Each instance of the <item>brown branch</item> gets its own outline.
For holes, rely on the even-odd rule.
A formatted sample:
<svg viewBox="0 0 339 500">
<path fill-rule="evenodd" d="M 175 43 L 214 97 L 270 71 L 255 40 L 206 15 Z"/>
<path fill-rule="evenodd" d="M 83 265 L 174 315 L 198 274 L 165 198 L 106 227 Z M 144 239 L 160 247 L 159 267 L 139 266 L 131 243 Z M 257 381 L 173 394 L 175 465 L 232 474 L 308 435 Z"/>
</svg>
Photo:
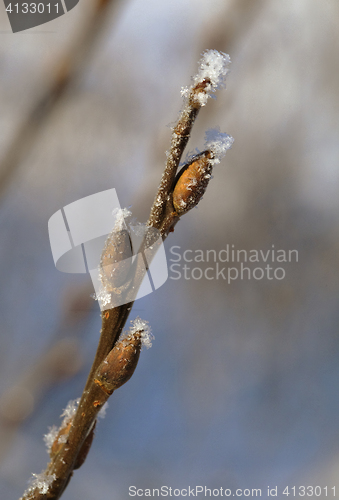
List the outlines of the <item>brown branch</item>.
<svg viewBox="0 0 339 500">
<path fill-rule="evenodd" d="M 174 182 L 178 167 L 183 153 L 189 139 L 194 122 L 202 105 L 198 98 L 200 93 L 205 93 L 211 82 L 206 79 L 192 87 L 186 103 L 173 130 L 171 141 L 171 146 L 164 171 L 157 194 L 155 198 L 147 225 L 159 229 L 164 239 L 170 230 L 178 220 L 174 214 L 170 217 L 174 210 L 171 198 L 171 193 L 173 192 Z"/>
<path fill-rule="evenodd" d="M 43 475 L 47 487 L 36 485 L 25 493 L 21 500 L 56 500 L 60 498 L 70 479 L 75 468 L 84 460 L 83 456 L 87 454 L 92 438 L 92 432 L 98 413 L 113 391 L 129 379 L 135 369 L 139 356 L 142 331 L 133 331 L 128 339 L 118 340 L 133 305 L 132 301 L 123 305 L 102 312 L 102 326 L 101 335 L 95 358 L 77 410 L 71 422 L 65 444 L 59 446 L 60 442 L 56 436 L 57 450 L 51 457 L 51 461 Z M 195 77 L 193 85 L 186 92 L 186 103 L 173 130 L 171 145 L 162 179 L 150 213 L 146 233 L 139 249 L 139 255 L 153 244 L 160 233 L 164 240 L 182 215 L 198 204 L 207 186 L 214 163 L 219 161 L 218 156 L 231 146 L 232 140 L 227 136 L 228 143 L 222 147 L 220 141 L 216 145 L 212 143 L 208 149 L 195 157 L 177 174 L 179 163 L 190 136 L 193 124 L 201 107 L 205 104 L 211 92 L 217 89 L 226 73 L 225 67 L 229 61 L 228 56 L 210 50 L 202 60 L 199 74 Z M 124 244 L 124 231 L 113 230 L 108 239 L 102 254 L 102 262 L 109 259 L 117 249 L 121 250 Z M 134 298 L 144 276 L 139 265 L 135 264 L 135 272 L 128 284 L 129 289 L 134 291 Z M 211 77 L 206 76 L 210 71 Z M 111 245 L 110 251 L 107 245 Z"/>
</svg>

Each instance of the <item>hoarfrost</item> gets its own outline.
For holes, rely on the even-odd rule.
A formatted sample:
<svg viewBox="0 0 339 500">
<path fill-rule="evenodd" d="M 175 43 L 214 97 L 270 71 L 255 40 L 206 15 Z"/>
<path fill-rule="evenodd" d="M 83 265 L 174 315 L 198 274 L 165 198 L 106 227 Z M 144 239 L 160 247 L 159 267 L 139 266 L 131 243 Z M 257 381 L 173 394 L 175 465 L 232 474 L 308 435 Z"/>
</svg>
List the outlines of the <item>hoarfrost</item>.
<svg viewBox="0 0 339 500">
<path fill-rule="evenodd" d="M 115 218 L 115 225 L 113 231 L 115 232 L 122 231 L 125 227 L 125 219 L 132 215 L 132 213 L 126 208 L 120 209 L 122 208 L 117 208 L 113 210 L 112 214 Z"/>
<path fill-rule="evenodd" d="M 106 402 L 102 407 L 99 412 L 97 416 L 99 418 L 105 419 L 103 418 L 105 418 L 107 409 L 109 405 L 108 406 L 108 402 Z"/>
<path fill-rule="evenodd" d="M 193 79 L 195 84 L 202 82 L 204 80 L 209 79 L 211 83 L 212 87 L 212 92 L 225 86 L 226 75 L 229 71 L 228 67 L 231 61 L 229 55 L 225 53 L 214 50 L 206 50 L 202 55 L 202 57 L 199 62 L 200 66 L 199 67 L 198 73 Z"/>
<path fill-rule="evenodd" d="M 205 92 L 200 92 L 195 95 L 195 98 L 201 106 L 206 105 L 208 98 L 212 97 L 212 93 L 225 86 L 226 76 L 229 71 L 228 66 L 231 61 L 229 55 L 215 50 L 206 50 L 202 55 L 202 57 L 199 62 L 199 69 L 197 74 L 193 78 L 194 86 L 204 81 L 209 83 L 207 84 Z M 185 96 L 187 94 L 185 89 L 181 89 L 181 94 Z"/>
<path fill-rule="evenodd" d="M 100 308 L 104 307 L 109 304 L 110 304 L 111 300 L 111 294 L 105 290 L 103 289 L 98 293 L 92 295 L 93 299 L 99 301 L 100 307 Z M 100 273 L 100 277 L 101 279 L 101 275 Z"/>
<path fill-rule="evenodd" d="M 137 319 L 131 321 L 132 325 L 126 333 L 122 338 L 126 338 L 139 332 L 141 336 L 141 341 L 142 347 L 146 347 L 148 350 L 152 345 L 152 340 L 154 340 L 154 337 L 151 332 L 151 328 L 148 321 L 143 320 L 139 317 L 135 318 Z"/>
<path fill-rule="evenodd" d="M 45 437 L 43 438 L 47 448 L 48 453 L 50 453 L 52 446 L 58 434 L 59 430 L 60 429 L 56 426 L 54 425 L 51 427 L 49 427 L 49 432 L 43 436 Z"/>
<path fill-rule="evenodd" d="M 61 429 L 67 426 L 74 416 L 77 410 L 80 400 L 80 398 L 79 398 L 75 400 L 70 400 L 66 407 L 61 415 L 61 417 L 65 417 L 64 418 L 61 425 Z"/>
<path fill-rule="evenodd" d="M 49 454 L 53 445 L 59 433 L 62 429 L 66 428 L 74 416 L 76 412 L 78 405 L 80 401 L 80 397 L 79 399 L 69 401 L 66 407 L 62 412 L 61 417 L 64 417 L 60 427 L 55 426 L 49 427 L 49 433 L 45 434 L 43 438 L 47 448 Z M 67 440 L 67 434 L 59 436 L 58 443 L 65 443 Z"/>
<path fill-rule="evenodd" d="M 225 155 L 227 150 L 231 148 L 234 141 L 233 137 L 225 133 L 220 132 L 220 129 L 216 128 L 217 129 L 212 129 L 208 130 L 205 134 L 205 145 L 206 149 L 208 149 L 212 151 L 215 157 L 212 161 L 213 165 L 214 164 L 220 163 L 221 158 Z"/>
<path fill-rule="evenodd" d="M 185 98 L 189 96 L 190 89 L 187 87 L 182 87 L 181 90 L 181 96 Z"/>
<path fill-rule="evenodd" d="M 39 493 L 43 494 L 47 494 L 49 489 L 52 484 L 56 479 L 56 475 L 54 474 L 46 474 L 44 471 L 39 474 L 32 474 L 33 477 L 30 480 L 30 486 L 25 492 L 23 496 L 29 495 L 29 494 L 34 492 L 34 490 L 38 489 Z"/>
<path fill-rule="evenodd" d="M 188 151 L 185 156 L 185 158 L 183 162 L 180 162 L 179 167 L 182 167 L 187 164 L 191 162 L 195 157 L 201 153 L 201 151 L 197 148 L 196 147 L 194 151 Z"/>
</svg>

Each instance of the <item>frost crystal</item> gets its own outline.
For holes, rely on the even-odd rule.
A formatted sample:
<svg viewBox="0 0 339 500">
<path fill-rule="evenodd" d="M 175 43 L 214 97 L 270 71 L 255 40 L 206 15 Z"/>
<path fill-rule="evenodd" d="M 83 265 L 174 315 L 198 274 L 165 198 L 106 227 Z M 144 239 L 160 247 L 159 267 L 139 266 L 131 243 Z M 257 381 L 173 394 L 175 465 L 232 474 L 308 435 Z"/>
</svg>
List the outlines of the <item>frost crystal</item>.
<svg viewBox="0 0 339 500">
<path fill-rule="evenodd" d="M 48 453 L 50 453 L 53 445 L 56 441 L 57 437 L 61 430 L 66 428 L 74 416 L 76 412 L 78 405 L 80 401 L 80 397 L 79 399 L 69 401 L 68 405 L 63 411 L 60 417 L 64 417 L 60 427 L 58 428 L 54 425 L 49 428 L 49 432 L 44 435 L 44 441 L 46 445 Z M 65 443 L 67 440 L 67 434 L 63 434 L 59 436 L 57 443 Z"/>
<path fill-rule="evenodd" d="M 184 97 L 188 97 L 190 90 L 188 87 L 182 87 L 181 90 L 181 96 Z M 168 153 L 167 151 L 166 153 Z"/>
<path fill-rule="evenodd" d="M 61 429 L 67 426 L 74 416 L 75 414 L 80 401 L 80 398 L 79 398 L 75 400 L 70 400 L 66 407 L 61 415 L 61 417 L 65 417 L 64 418 L 61 425 Z"/>
<path fill-rule="evenodd" d="M 231 61 L 229 55 L 215 50 L 206 50 L 203 54 L 201 60 L 199 61 L 200 65 L 198 73 L 194 78 L 194 83 L 196 84 L 201 82 L 206 79 L 210 79 L 212 87 L 214 91 L 223 87 L 225 87 L 225 82 L 226 76 L 229 71 L 228 66 Z"/>
<path fill-rule="evenodd" d="M 52 446 L 58 434 L 59 430 L 54 424 L 52 427 L 49 427 L 49 431 L 48 433 L 44 435 L 44 441 L 46 445 L 48 453 L 50 453 Z"/>
<path fill-rule="evenodd" d="M 106 415 L 106 413 L 108 406 L 108 402 L 106 402 L 102 407 L 99 412 L 97 416 L 99 418 L 100 418 L 104 419 Z"/>
<path fill-rule="evenodd" d="M 112 214 L 115 218 L 115 225 L 113 231 L 115 232 L 122 231 L 125 227 L 125 219 L 132 215 L 130 211 L 126 208 L 120 209 L 117 208 L 113 210 Z"/>
<path fill-rule="evenodd" d="M 229 55 L 215 50 L 206 50 L 203 54 L 201 59 L 199 62 L 200 66 L 197 75 L 194 76 L 193 81 L 195 86 L 204 81 L 210 82 L 206 88 L 206 92 L 199 92 L 195 97 L 201 106 L 204 106 L 207 102 L 208 98 L 211 97 L 211 93 L 225 86 L 226 75 L 229 71 L 228 66 L 231 61 Z M 185 96 L 186 92 L 185 89 L 182 89 L 181 93 Z"/>
<path fill-rule="evenodd" d="M 211 150 L 215 157 L 212 161 L 213 165 L 214 164 L 220 163 L 221 158 L 225 155 L 227 150 L 230 149 L 234 141 L 233 137 L 225 133 L 221 133 L 219 129 L 209 129 L 205 134 L 205 148 Z"/>
<path fill-rule="evenodd" d="M 103 289 L 98 293 L 92 295 L 94 299 L 98 301 L 100 305 L 100 308 L 102 308 L 110 304 L 111 300 L 111 294 Z M 100 279 L 102 279 L 101 272 L 100 274 Z"/>
<path fill-rule="evenodd" d="M 143 320 L 138 316 L 135 320 L 131 321 L 132 325 L 126 333 L 122 338 L 126 338 L 139 332 L 141 336 L 141 343 L 142 347 L 150 348 L 152 345 L 152 340 L 154 340 L 154 337 L 151 332 L 151 328 L 148 321 Z"/>
<path fill-rule="evenodd" d="M 54 474 L 47 474 L 44 472 L 39 473 L 41 474 L 32 474 L 33 477 L 31 479 L 29 488 L 25 491 L 24 496 L 29 495 L 29 494 L 34 492 L 34 490 L 38 489 L 39 493 L 43 494 L 47 494 L 49 489 L 52 484 L 56 479 L 56 475 Z"/>
</svg>

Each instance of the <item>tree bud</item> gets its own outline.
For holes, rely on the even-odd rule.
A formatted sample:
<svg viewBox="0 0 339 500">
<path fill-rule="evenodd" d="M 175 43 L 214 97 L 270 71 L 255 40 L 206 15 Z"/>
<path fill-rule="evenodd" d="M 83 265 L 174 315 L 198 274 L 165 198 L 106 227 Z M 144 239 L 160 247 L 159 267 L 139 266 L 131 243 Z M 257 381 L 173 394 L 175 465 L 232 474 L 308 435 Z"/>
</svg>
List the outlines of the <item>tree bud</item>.
<svg viewBox="0 0 339 500">
<path fill-rule="evenodd" d="M 129 273 L 131 269 L 132 258 L 132 249 L 130 237 L 127 230 L 121 230 L 119 231 L 114 231 L 108 236 L 102 253 L 100 266 L 101 268 L 101 281 L 106 291 L 109 292 L 123 285 L 127 282 Z"/>
<path fill-rule="evenodd" d="M 212 154 L 210 151 L 206 151 L 196 156 L 195 156 L 189 164 L 185 165 L 178 175 L 178 179 L 175 185 L 173 193 L 173 205 L 176 211 L 179 216 L 183 215 L 196 206 L 205 192 L 209 181 L 211 177 L 212 167 Z"/>
<path fill-rule="evenodd" d="M 129 380 L 133 374 L 138 362 L 142 343 L 142 332 L 140 331 L 131 334 L 119 341 L 117 343 L 104 360 L 99 367 L 94 378 L 94 382 L 100 386 L 107 394 L 111 394 Z"/>
</svg>

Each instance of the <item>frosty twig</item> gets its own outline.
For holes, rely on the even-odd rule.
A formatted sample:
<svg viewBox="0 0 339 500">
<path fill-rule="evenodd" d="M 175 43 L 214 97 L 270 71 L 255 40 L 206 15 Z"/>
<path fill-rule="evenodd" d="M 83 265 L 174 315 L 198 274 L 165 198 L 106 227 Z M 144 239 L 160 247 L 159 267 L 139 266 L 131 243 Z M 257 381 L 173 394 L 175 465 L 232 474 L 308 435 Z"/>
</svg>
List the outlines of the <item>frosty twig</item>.
<svg viewBox="0 0 339 500">
<path fill-rule="evenodd" d="M 93 438 L 93 431 L 97 416 L 111 394 L 131 377 L 137 364 L 142 344 L 149 346 L 151 339 L 150 330 L 146 322 L 137 318 L 127 335 L 119 338 L 133 304 L 129 303 L 102 312 L 102 326 L 101 335 L 95 358 L 83 393 L 78 406 L 71 405 L 66 412 L 66 416 L 60 429 L 53 429 L 47 438 L 51 460 L 45 472 L 35 476 L 33 483 L 23 496 L 21 500 L 56 500 L 60 498 L 70 479 L 74 469 L 80 466 L 85 459 Z M 151 231 L 156 232 L 153 228 L 157 229 L 165 239 L 181 216 L 197 205 L 206 189 L 214 166 L 231 146 L 233 141 L 231 137 L 216 130 L 207 131 L 205 150 L 188 160 L 177 175 L 179 163 L 190 136 L 191 130 L 199 110 L 217 89 L 224 86 L 230 60 L 228 55 L 212 50 L 203 53 L 198 73 L 193 79 L 192 87 L 181 90 L 185 100 L 185 104 L 172 134 L 171 146 L 158 192 L 152 207 L 144 240 L 138 252 L 146 248 L 154 236 Z M 130 253 L 128 234 L 122 218 L 119 227 L 115 227 L 108 238 L 102 254 L 101 264 L 113 267 L 113 277 L 117 286 L 124 281 L 124 267 L 120 273 L 115 272 L 115 265 L 120 261 L 119 252 L 126 258 Z M 111 275 L 106 275 L 103 268 L 101 278 L 104 287 L 109 288 Z M 137 290 L 140 284 L 137 274 L 131 278 L 132 287 Z"/>
<path fill-rule="evenodd" d="M 212 96 L 215 91 L 225 85 L 225 79 L 230 61 L 230 57 L 227 55 L 214 50 L 205 51 L 199 64 L 199 70 L 197 74 L 193 79 L 192 85 L 188 88 L 182 88 L 181 94 L 185 99 L 185 103 L 183 109 L 180 114 L 178 121 L 172 132 L 171 145 L 167 158 L 166 165 L 157 194 L 154 201 L 148 223 L 148 225 L 159 229 L 163 237 L 167 236 L 179 219 L 179 216 L 174 209 L 172 201 L 172 196 L 176 174 L 183 153 L 189 139 L 194 122 L 201 107 L 206 105 L 208 98 Z"/>
</svg>

